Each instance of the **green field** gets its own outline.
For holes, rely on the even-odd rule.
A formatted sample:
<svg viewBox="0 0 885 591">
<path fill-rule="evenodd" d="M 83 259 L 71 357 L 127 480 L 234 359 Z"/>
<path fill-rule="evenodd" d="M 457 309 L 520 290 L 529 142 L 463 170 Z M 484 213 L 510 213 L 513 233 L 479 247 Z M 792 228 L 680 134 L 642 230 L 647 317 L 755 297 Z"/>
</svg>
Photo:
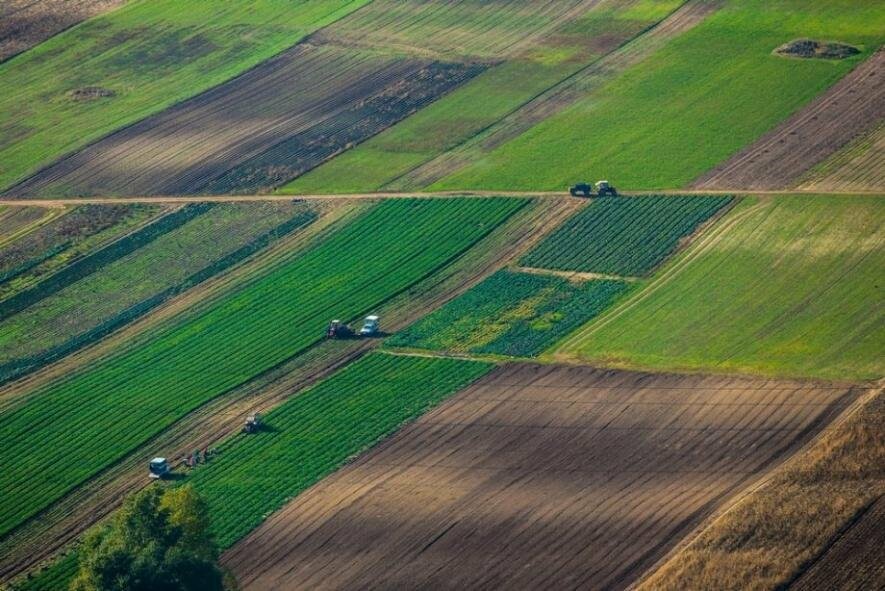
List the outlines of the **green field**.
<svg viewBox="0 0 885 591">
<path fill-rule="evenodd" d="M 878 48 L 885 38 L 885 11 L 873 0 L 820 0 L 811 4 L 803 0 L 785 0 L 775 3 L 764 0 L 731 0 L 697 27 L 671 40 L 665 47 L 575 104 L 433 185 L 432 189 L 559 189 L 588 174 L 633 189 L 675 188 L 685 185 L 741 149 L 816 96 Z M 772 51 L 783 43 L 802 37 L 837 40 L 862 47 L 863 54 L 846 60 L 794 60 L 772 55 Z"/>
<path fill-rule="evenodd" d="M 558 347 L 555 356 L 629 367 L 748 373 L 840 379 L 876 379 L 885 373 L 881 351 L 885 336 L 885 311 L 881 304 L 880 282 L 885 264 L 885 202 L 881 197 L 801 196 L 746 198 L 711 230 L 611 313 L 588 325 Z"/>
<path fill-rule="evenodd" d="M 142 315 L 172 297 L 237 263 L 272 241 L 312 221 L 316 215 L 302 205 L 289 203 L 260 203 L 256 204 L 222 204 L 200 209 L 195 217 L 124 256 L 103 265 L 93 273 L 30 305 L 17 314 L 0 321 L 0 382 L 34 369 L 84 346 Z"/>
<path fill-rule="evenodd" d="M 128 349 L 38 391 L 21 404 L 0 416 L 0 436 L 7 443 L 0 450 L 0 487 L 6 492 L 0 500 L 0 534 L 5 534 L 99 470 L 105 468 L 194 409 L 310 347 L 321 339 L 330 318 L 352 319 L 366 313 L 448 263 L 529 202 L 515 199 L 456 199 L 400 200 L 381 202 L 311 248 L 245 284 L 209 306 Z M 36 469 L 42 474 L 38 480 L 30 477 Z"/>
<path fill-rule="evenodd" d="M 389 339 L 385 344 L 395 347 L 430 349 L 452 352 L 518 356 L 534 356 L 550 346 L 557 340 L 597 315 L 628 289 L 628 284 L 621 281 L 598 280 L 576 283 L 557 277 L 507 271 L 499 271 L 461 296 Z"/>
<path fill-rule="evenodd" d="M 681 241 L 731 201 L 731 197 L 681 196 L 642 196 L 625 198 L 599 198 L 576 214 L 521 259 L 521 264 L 531 267 L 631 276 L 646 275 L 677 248 Z"/>
<path fill-rule="evenodd" d="M 0 301 L 5 301 L 21 292 L 32 288 L 44 279 L 137 228 L 162 212 L 161 207 L 141 205 L 84 205 L 69 209 L 0 248 Z"/>
<path fill-rule="evenodd" d="M 5 87 L 16 91 L 0 94 L 0 190 L 56 159 L 96 139 L 231 78 L 297 43 L 302 37 L 365 4 L 369 0 L 260 0 L 246 3 L 205 0 L 133 0 L 121 8 L 85 22 L 0 65 L 0 79 Z M 111 91 L 115 95 L 90 99 L 77 99 L 71 92 L 95 87 Z"/>
<path fill-rule="evenodd" d="M 530 47 L 375 137 L 336 157 L 279 189 L 284 194 L 341 193 L 379 190 L 385 188 L 407 189 L 421 188 L 402 178 L 418 166 L 470 139 L 548 89 L 596 61 L 608 48 L 633 37 L 667 15 L 679 5 L 678 1 L 668 0 L 625 4 L 619 1 L 604 0 L 577 18 L 558 27 L 550 34 L 537 40 Z M 419 33 L 437 34 L 470 19 L 468 15 L 455 13 L 459 18 L 451 22 L 433 22 L 434 27 L 408 28 L 409 41 L 421 45 L 429 43 Z M 497 23 L 499 27 L 512 31 L 524 30 L 517 24 Z M 490 34 L 484 33 L 467 46 L 467 51 L 473 49 L 477 39 L 487 39 Z M 379 39 L 375 40 L 381 47 L 391 39 Z"/>
</svg>

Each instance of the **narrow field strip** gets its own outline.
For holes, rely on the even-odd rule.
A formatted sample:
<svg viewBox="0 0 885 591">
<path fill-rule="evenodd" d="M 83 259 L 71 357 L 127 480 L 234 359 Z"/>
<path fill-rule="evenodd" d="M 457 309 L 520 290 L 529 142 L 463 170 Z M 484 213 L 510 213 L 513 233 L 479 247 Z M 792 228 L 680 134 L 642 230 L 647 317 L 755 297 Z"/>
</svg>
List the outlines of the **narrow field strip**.
<svg viewBox="0 0 885 591">
<path fill-rule="evenodd" d="M 7 188 L 62 157 L 112 133 L 244 73 L 299 42 L 305 36 L 361 7 L 368 0 L 318 0 L 281 3 L 273 0 L 221 4 L 212 0 L 130 2 L 122 8 L 89 20 L 0 65 L 0 80 L 5 88 L 16 89 L 0 96 L 0 191 Z"/>
<path fill-rule="evenodd" d="M 501 355 L 524 357 L 537 355 L 564 336 L 600 313 L 627 290 L 628 284 L 614 280 L 597 280 L 577 284 L 557 277 L 500 271 L 458 298 L 387 340 L 385 344 L 392 347 L 427 349 L 447 352 Z"/>
<path fill-rule="evenodd" d="M 819 97 L 754 143 L 691 184 L 695 188 L 787 189 L 796 186 L 805 174 L 860 136 L 877 127 L 885 118 L 885 49 L 880 49 Z M 867 184 L 862 188 L 885 191 L 884 184 Z"/>
<path fill-rule="evenodd" d="M 0 416 L 0 433 L 14 441 L 0 451 L 0 461 L 9 468 L 2 486 L 11 493 L 0 500 L 0 530 L 5 535 L 88 477 L 114 463 L 141 442 L 151 438 L 195 408 L 288 359 L 321 339 L 325 325 L 333 316 L 349 319 L 371 310 L 456 257 L 526 204 L 526 200 L 461 200 L 398 200 L 379 204 L 305 253 L 248 283 L 195 316 L 136 347 L 45 388 L 24 405 Z M 39 483 L 28 476 L 37 468 L 44 476 Z M 377 256 L 367 255 L 367 248 L 376 250 Z M 87 394 L 89 404 L 81 404 Z M 34 420 L 42 427 L 33 429 Z"/>
<path fill-rule="evenodd" d="M 555 232 L 521 259 L 520 263 L 527 266 L 564 271 L 590 272 L 614 275 L 637 276 L 647 275 L 678 248 L 680 244 L 700 226 L 731 202 L 732 198 L 724 196 L 639 196 L 635 197 L 594 199 L 589 205 L 570 219 Z"/>
<path fill-rule="evenodd" d="M 259 205 L 218 205 L 126 255 L 104 265 L 94 273 L 47 297 L 15 315 L 0 322 L 0 384 L 22 376 L 94 342 L 149 312 L 166 301 L 238 263 L 286 235 L 313 221 L 317 214 L 303 206 L 283 203 Z"/>
<path fill-rule="evenodd" d="M 71 265 L 78 264 L 82 259 L 131 233 L 136 232 L 167 211 L 168 206 L 132 204 L 112 204 L 108 207 L 90 204 L 48 209 L 48 214 L 22 235 L 0 247 L 0 302 L 35 287 L 43 280 Z"/>
<path fill-rule="evenodd" d="M 3 248 L 65 212 L 62 208 L 41 210 L 30 206 L 16 207 L 12 206 L 0 207 L 0 227 L 3 231 L 0 235 L 0 248 Z M 7 268 L 9 263 L 5 264 Z"/>
<path fill-rule="evenodd" d="M 189 204 L 160 217 L 99 249 L 89 253 L 28 288 L 0 301 L 0 321 L 3 321 L 80 280 L 98 271 L 103 267 L 134 252 L 169 232 L 174 230 L 210 209 L 214 204 Z"/>
<path fill-rule="evenodd" d="M 491 373 L 290 502 L 222 556 L 244 589 L 297 588 L 336 589 L 360 587 L 439 586 L 476 589 L 625 588 L 723 501 L 809 440 L 854 400 L 856 393 L 847 388 L 797 382 L 648 374 L 511 363 Z"/>
<path fill-rule="evenodd" d="M 833 379 L 876 379 L 882 375 L 881 345 L 885 329 L 878 278 L 885 263 L 885 201 L 876 196 L 797 196 L 747 197 L 646 285 L 606 315 L 569 337 L 552 355 L 560 359 L 624 367 L 661 368 Z"/>
</svg>

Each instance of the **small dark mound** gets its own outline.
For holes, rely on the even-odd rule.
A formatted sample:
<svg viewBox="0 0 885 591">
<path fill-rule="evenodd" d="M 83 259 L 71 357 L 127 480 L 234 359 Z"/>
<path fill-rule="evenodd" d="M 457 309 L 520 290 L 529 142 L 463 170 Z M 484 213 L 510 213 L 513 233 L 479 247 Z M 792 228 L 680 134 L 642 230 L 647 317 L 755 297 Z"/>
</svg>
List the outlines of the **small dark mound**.
<svg viewBox="0 0 885 591">
<path fill-rule="evenodd" d="M 790 42 L 779 47 L 775 51 L 776 54 L 790 57 L 828 59 L 843 59 L 860 53 L 859 49 L 851 45 L 835 42 L 823 42 L 810 39 L 799 39 Z"/>
<path fill-rule="evenodd" d="M 72 90 L 68 93 L 71 98 L 78 101 L 90 101 L 102 98 L 109 98 L 114 96 L 117 94 L 112 90 L 95 86 L 89 86 Z"/>
</svg>

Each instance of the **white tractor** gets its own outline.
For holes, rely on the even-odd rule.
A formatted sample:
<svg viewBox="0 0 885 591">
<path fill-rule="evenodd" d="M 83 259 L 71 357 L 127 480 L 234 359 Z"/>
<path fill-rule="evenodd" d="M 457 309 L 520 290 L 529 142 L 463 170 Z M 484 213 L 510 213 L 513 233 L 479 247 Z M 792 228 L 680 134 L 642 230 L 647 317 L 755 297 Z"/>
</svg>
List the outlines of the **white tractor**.
<svg viewBox="0 0 885 591">
<path fill-rule="evenodd" d="M 380 327 L 380 317 L 375 315 L 370 315 L 365 318 L 363 326 L 359 331 L 359 335 L 363 337 L 370 337 L 375 336 L 379 333 Z"/>
<path fill-rule="evenodd" d="M 149 477 L 152 479 L 163 479 L 171 472 L 166 458 L 160 457 L 154 457 L 149 463 Z"/>
</svg>

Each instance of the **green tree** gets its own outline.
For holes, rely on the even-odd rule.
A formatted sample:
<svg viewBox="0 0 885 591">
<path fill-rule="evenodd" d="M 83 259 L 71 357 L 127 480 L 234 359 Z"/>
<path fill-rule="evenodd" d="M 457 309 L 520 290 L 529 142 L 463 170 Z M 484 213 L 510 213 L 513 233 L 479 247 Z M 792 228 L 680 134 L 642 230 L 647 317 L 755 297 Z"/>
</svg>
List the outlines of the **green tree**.
<svg viewBox="0 0 885 591">
<path fill-rule="evenodd" d="M 158 487 L 151 487 L 130 497 L 108 525 L 93 531 L 87 535 L 79 552 L 79 571 L 71 586 L 72 591 L 220 591 L 224 590 L 223 575 L 217 565 L 218 550 L 209 532 L 209 517 L 206 504 L 192 488 L 186 487 L 164 490 Z"/>
</svg>

